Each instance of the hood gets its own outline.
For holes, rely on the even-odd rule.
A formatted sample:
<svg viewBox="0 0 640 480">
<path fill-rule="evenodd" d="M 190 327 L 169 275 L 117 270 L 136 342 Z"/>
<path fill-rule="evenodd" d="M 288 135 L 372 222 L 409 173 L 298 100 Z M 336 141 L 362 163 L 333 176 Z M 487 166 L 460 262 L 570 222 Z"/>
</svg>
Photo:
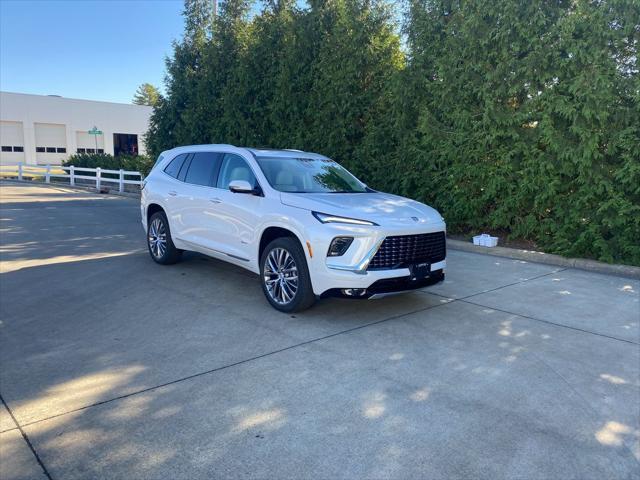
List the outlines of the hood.
<svg viewBox="0 0 640 480">
<path fill-rule="evenodd" d="M 443 222 L 441 215 L 434 209 L 424 204 L 407 198 L 380 192 L 366 193 L 281 193 L 281 200 L 283 204 L 294 207 L 334 215 L 372 221 L 380 225 L 399 224 L 409 225 L 423 223 L 436 223 Z"/>
</svg>

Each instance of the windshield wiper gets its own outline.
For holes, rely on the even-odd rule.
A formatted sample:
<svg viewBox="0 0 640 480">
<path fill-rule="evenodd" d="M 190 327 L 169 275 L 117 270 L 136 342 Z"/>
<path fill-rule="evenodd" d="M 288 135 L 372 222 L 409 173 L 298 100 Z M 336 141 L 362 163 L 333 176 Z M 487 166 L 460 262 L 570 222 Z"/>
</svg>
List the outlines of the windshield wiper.
<svg viewBox="0 0 640 480">
<path fill-rule="evenodd" d="M 284 193 L 288 193 L 303 194 L 307 193 L 312 194 L 334 194 L 355 193 L 368 193 L 365 191 L 353 191 L 342 190 L 338 191 L 281 191 Z"/>
</svg>

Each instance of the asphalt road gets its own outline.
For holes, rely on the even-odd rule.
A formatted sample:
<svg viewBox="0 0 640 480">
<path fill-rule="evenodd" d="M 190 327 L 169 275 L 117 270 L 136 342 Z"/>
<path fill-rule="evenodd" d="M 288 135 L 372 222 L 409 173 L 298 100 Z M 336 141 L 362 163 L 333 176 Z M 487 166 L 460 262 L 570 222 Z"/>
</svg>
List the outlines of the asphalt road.
<svg viewBox="0 0 640 480">
<path fill-rule="evenodd" d="M 1 183 L 0 320 L 0 479 L 53 479 L 340 478 L 627 479 L 640 478 L 640 281 L 450 250 L 446 283 L 425 290 L 375 301 L 325 300 L 304 314 L 286 315 L 269 308 L 255 275 L 193 253 L 173 267 L 155 265 L 146 253 L 136 200 L 83 193 L 62 188 Z"/>
</svg>

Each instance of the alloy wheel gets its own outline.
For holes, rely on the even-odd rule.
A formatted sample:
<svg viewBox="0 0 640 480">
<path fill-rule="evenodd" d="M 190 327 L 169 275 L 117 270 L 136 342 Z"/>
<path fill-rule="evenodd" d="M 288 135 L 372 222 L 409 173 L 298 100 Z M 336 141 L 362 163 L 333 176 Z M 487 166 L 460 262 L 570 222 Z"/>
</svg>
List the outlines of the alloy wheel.
<svg viewBox="0 0 640 480">
<path fill-rule="evenodd" d="M 154 218 L 149 228 L 148 239 L 149 247 L 153 256 L 159 259 L 163 257 L 167 249 L 167 242 L 166 229 L 164 223 L 161 218 Z"/>
<path fill-rule="evenodd" d="M 271 250 L 265 260 L 264 270 L 264 280 L 267 291 L 272 300 L 281 305 L 285 305 L 291 302 L 294 298 L 298 289 L 298 270 L 293 256 L 285 249 L 280 247 Z"/>
</svg>

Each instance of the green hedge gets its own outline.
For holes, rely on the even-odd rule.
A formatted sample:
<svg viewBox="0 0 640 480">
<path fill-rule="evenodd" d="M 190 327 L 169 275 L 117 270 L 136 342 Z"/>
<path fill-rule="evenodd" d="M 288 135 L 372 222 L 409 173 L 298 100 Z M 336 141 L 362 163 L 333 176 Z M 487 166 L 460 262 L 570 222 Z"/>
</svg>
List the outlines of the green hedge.
<svg viewBox="0 0 640 480">
<path fill-rule="evenodd" d="M 117 170 L 121 169 L 131 171 L 137 171 L 146 176 L 155 162 L 150 157 L 142 155 L 132 156 L 134 155 L 125 155 L 115 156 L 108 154 L 100 153 L 98 154 L 75 154 L 69 157 L 64 163 L 65 166 L 72 166 L 86 168 L 99 168 L 113 170 Z"/>
<path fill-rule="evenodd" d="M 531 242 L 548 252 L 640 265 L 640 80 L 638 59 L 640 3 L 627 0 L 588 1 L 504 0 L 407 0 L 401 13 L 390 0 L 336 0 L 329 2 L 266 2 L 262 8 L 248 0 L 225 0 L 216 19 L 211 18 L 210 0 L 186 0 L 185 4 L 186 30 L 167 62 L 167 92 L 154 110 L 145 142 L 152 155 L 181 144 L 217 143 L 317 151 L 338 160 L 373 187 L 405 195 L 436 206 L 444 216 L 451 231 L 464 233 L 490 231 Z M 403 36 L 397 30 L 396 21 L 402 20 Z"/>
</svg>

